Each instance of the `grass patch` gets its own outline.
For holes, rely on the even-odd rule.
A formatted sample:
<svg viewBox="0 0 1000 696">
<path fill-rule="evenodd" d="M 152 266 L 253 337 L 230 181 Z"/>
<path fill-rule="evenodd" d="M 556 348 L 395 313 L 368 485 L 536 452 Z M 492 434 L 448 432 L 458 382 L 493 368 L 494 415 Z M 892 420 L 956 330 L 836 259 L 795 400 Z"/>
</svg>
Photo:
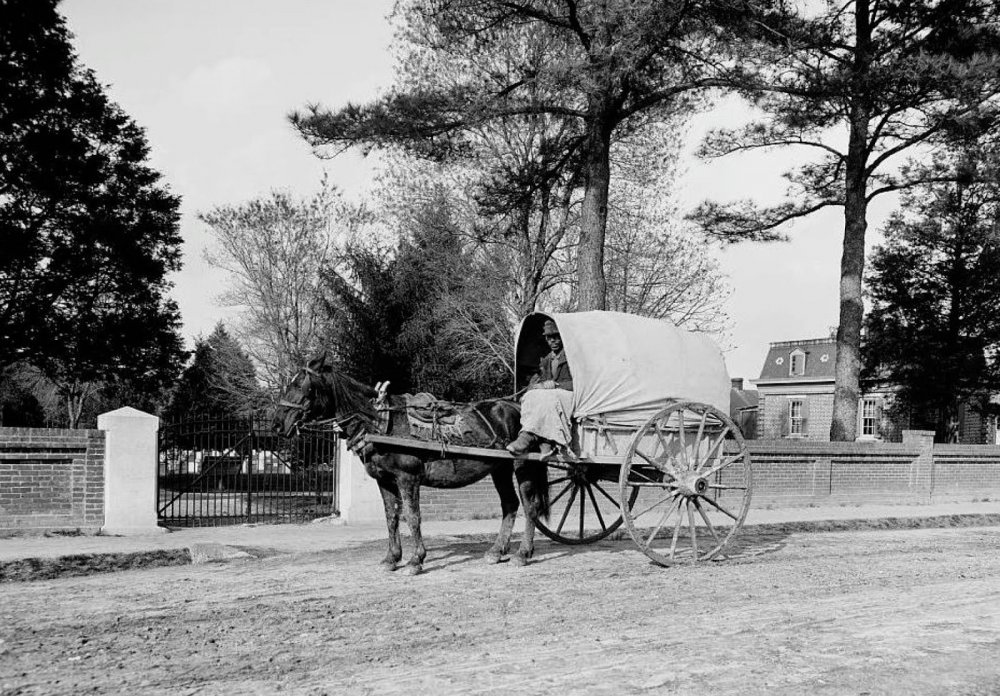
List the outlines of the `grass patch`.
<svg viewBox="0 0 1000 696">
<path fill-rule="evenodd" d="M 190 564 L 191 559 L 187 549 L 174 549 L 143 552 L 72 555 L 53 558 L 31 558 L 0 562 L 0 582 L 20 582 L 68 577 L 74 577 L 125 570 L 182 565 Z"/>
</svg>

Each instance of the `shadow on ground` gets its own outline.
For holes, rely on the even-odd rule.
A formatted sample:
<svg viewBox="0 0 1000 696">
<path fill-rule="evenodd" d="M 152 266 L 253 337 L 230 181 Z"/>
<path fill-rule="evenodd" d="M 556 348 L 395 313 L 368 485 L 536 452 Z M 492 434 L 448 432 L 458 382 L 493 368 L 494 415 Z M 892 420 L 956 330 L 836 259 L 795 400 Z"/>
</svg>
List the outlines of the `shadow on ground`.
<svg viewBox="0 0 1000 696">
<path fill-rule="evenodd" d="M 891 518 L 817 521 L 747 525 L 726 549 L 725 556 L 728 560 L 741 561 L 775 553 L 784 548 L 790 535 L 805 533 L 844 532 L 964 527 L 1000 526 L 1000 514 L 969 514 L 914 518 Z M 0 562 L 0 582 L 19 582 L 91 575 L 99 573 L 190 564 L 192 558 L 186 549 L 140 552 L 73 555 L 56 558 L 32 558 Z M 483 564 L 482 556 L 494 541 L 494 534 L 426 537 L 429 559 L 424 571 L 432 572 L 469 563 Z M 637 546 L 624 530 L 619 529 L 607 538 L 593 544 L 570 546 L 559 544 L 539 535 L 536 541 L 535 557 L 544 556 L 545 561 L 592 552 L 598 549 L 607 553 L 639 553 Z M 348 547 L 362 553 L 371 552 L 375 559 L 381 558 L 385 548 L 385 540 L 370 540 Z M 286 554 L 276 549 L 237 547 L 257 560 Z M 510 552 L 516 553 L 520 537 L 515 535 Z M 404 562 L 409 550 L 409 538 L 404 536 Z M 510 563 L 508 555 L 501 563 Z"/>
<path fill-rule="evenodd" d="M 923 518 L 891 518 L 811 521 L 751 525 L 744 528 L 716 560 L 745 561 L 779 552 L 787 546 L 788 538 L 793 534 L 965 527 L 1000 526 L 1000 513 L 940 516 Z M 470 563 L 481 564 L 483 556 L 494 540 L 494 534 L 477 534 L 425 537 L 428 553 L 424 572 L 434 572 Z M 600 550 L 606 553 L 642 553 L 625 530 L 620 529 L 596 543 L 571 546 L 554 542 L 540 535 L 536 540 L 535 563 L 543 557 L 545 562 Z M 367 541 L 354 547 L 380 556 L 385 547 L 385 541 Z M 404 564 L 410 549 L 408 536 L 403 534 Z M 515 534 L 509 554 L 515 554 L 518 548 L 519 536 Z M 509 563 L 509 555 L 503 558 L 502 564 Z M 719 534 L 728 528 L 718 526 Z"/>
</svg>

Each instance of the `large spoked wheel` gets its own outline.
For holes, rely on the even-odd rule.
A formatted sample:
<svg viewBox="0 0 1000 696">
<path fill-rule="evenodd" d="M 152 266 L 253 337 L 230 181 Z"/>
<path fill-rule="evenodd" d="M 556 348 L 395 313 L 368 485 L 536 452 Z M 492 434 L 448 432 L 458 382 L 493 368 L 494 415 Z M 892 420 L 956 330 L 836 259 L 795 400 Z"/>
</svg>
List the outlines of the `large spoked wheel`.
<svg viewBox="0 0 1000 696">
<path fill-rule="evenodd" d="M 572 545 L 593 543 L 606 537 L 622 525 L 621 505 L 618 498 L 614 497 L 617 467 L 588 463 L 551 461 L 546 463 L 548 468 L 550 508 L 548 522 L 536 520 L 536 526 L 547 537 L 558 542 Z M 629 498 L 622 498 L 624 506 L 630 508 L 639 494 L 639 489 L 629 492 Z"/>
<path fill-rule="evenodd" d="M 619 489 L 622 500 L 638 501 L 622 508 L 623 519 L 632 538 L 642 551 L 656 563 L 666 566 L 682 561 L 705 561 L 717 557 L 735 537 L 742 526 L 750 505 L 752 486 L 751 462 L 743 436 L 728 415 L 711 406 L 692 402 L 678 402 L 668 406 L 649 419 L 633 437 L 620 470 Z"/>
</svg>

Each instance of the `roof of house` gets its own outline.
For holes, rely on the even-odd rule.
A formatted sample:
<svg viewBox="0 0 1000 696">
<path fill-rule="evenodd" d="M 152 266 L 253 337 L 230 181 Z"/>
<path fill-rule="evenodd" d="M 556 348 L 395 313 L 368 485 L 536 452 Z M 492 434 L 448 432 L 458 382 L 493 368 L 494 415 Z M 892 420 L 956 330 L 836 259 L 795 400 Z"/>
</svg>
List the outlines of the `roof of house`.
<svg viewBox="0 0 1000 696">
<path fill-rule="evenodd" d="M 787 341 L 771 343 L 770 348 L 761 371 L 761 376 L 756 382 L 774 380 L 799 380 L 803 381 L 830 380 L 835 379 L 836 347 L 835 339 L 825 338 L 794 341 Z M 804 374 L 793 376 L 789 374 L 791 354 L 798 349 L 806 355 Z"/>
<path fill-rule="evenodd" d="M 734 414 L 739 411 L 749 409 L 757 408 L 759 405 L 759 392 L 756 390 L 731 389 L 730 398 L 730 413 Z"/>
</svg>

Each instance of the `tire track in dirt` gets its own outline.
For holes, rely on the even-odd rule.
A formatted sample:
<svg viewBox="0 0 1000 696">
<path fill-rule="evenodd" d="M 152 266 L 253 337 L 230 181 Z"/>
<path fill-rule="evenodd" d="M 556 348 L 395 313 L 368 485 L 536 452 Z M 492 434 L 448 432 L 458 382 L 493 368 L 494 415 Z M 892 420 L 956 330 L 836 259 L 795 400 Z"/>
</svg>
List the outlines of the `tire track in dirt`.
<svg viewBox="0 0 1000 696">
<path fill-rule="evenodd" d="M 377 570 L 382 544 L 368 544 L 341 551 L 211 565 L 131 571 L 110 575 L 5 585 L 0 621 L 0 693 L 49 694 L 96 692 L 165 693 L 332 693 L 413 694 L 583 693 L 590 694 L 671 693 L 716 694 L 969 693 L 1000 680 L 1000 588 L 999 527 L 817 534 L 750 533 L 732 561 L 663 569 L 652 565 L 625 540 L 576 549 L 541 543 L 537 562 L 523 569 L 481 563 L 482 543 L 429 539 L 428 573 L 414 578 Z"/>
</svg>

